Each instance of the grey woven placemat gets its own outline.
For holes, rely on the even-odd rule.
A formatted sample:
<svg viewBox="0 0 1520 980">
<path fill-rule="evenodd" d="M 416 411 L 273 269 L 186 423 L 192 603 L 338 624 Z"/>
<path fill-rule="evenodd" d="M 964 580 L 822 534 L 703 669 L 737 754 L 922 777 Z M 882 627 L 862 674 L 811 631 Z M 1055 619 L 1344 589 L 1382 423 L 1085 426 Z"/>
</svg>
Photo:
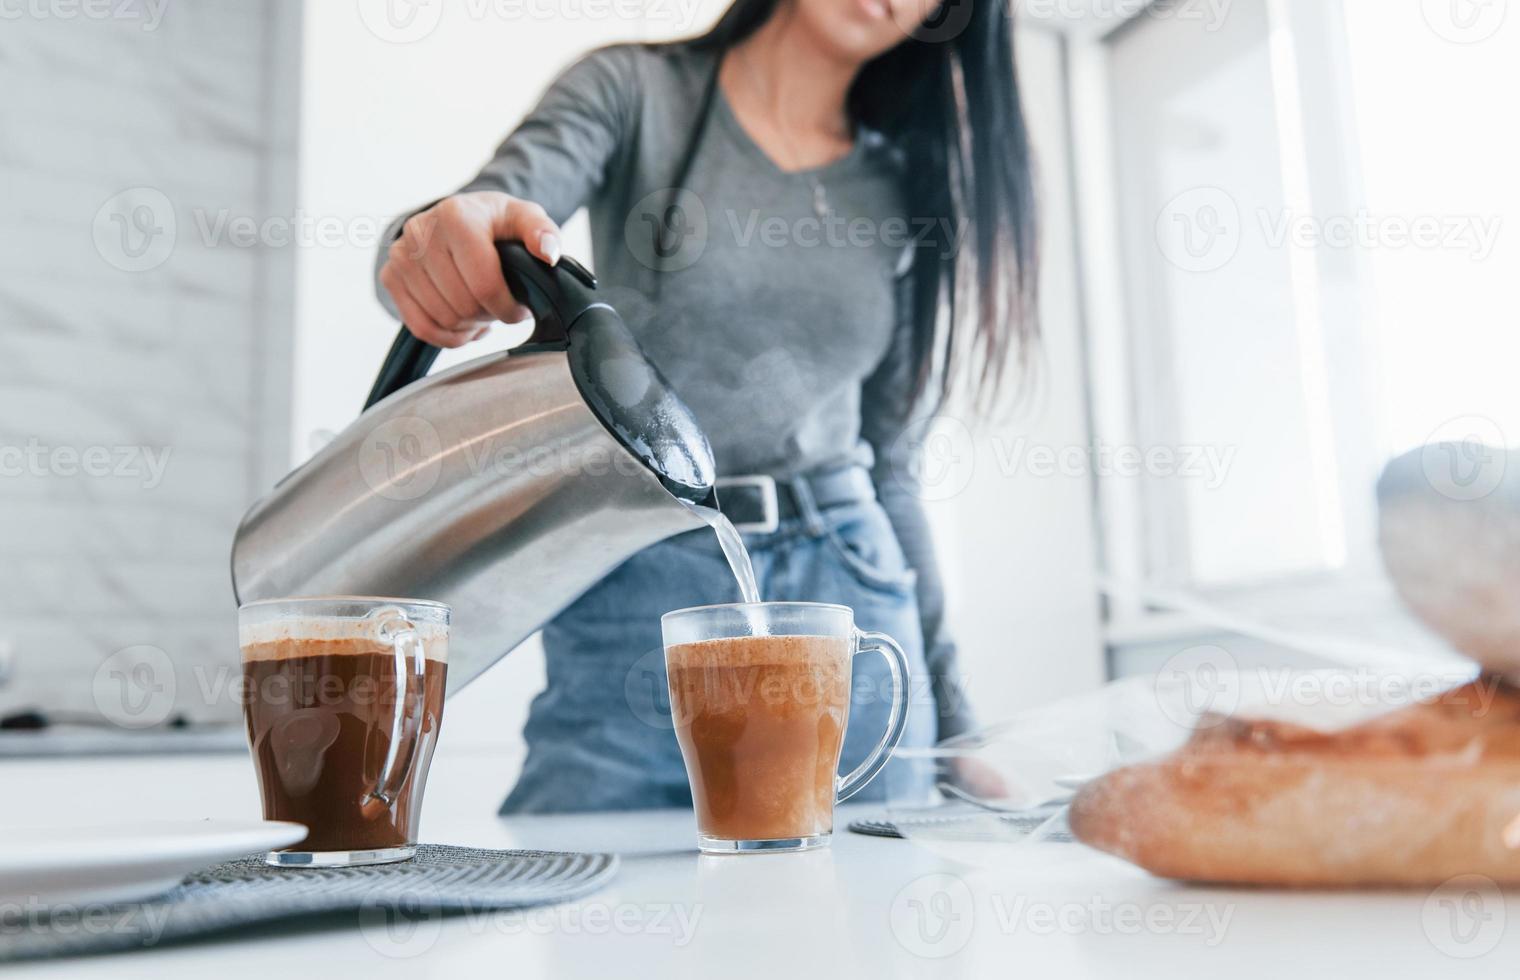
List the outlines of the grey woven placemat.
<svg viewBox="0 0 1520 980">
<path fill-rule="evenodd" d="M 455 913 L 493 912 L 575 900 L 602 888 L 616 873 L 617 858 L 610 854 L 481 849 L 423 844 L 410 862 L 343 869 L 279 869 L 266 866 L 259 855 L 220 864 L 188 877 L 175 889 L 148 901 L 76 907 L 0 922 L 0 961 L 102 953 L 145 948 L 269 923 L 361 927 L 385 940 L 384 923 L 412 921 Z"/>
<path fill-rule="evenodd" d="M 1050 843 L 1069 843 L 1073 841 L 1063 813 L 1056 808 L 1044 808 L 1026 811 L 1009 812 L 943 807 L 909 815 L 897 815 L 892 819 L 881 818 L 856 820 L 849 824 L 848 830 L 861 835 L 895 838 L 907 838 L 916 830 L 932 830 L 937 839 L 962 841 L 1005 840 L 1004 829 L 1015 834 L 1031 834 L 1054 818 L 1058 820 L 1042 837 L 1042 841 Z"/>
</svg>

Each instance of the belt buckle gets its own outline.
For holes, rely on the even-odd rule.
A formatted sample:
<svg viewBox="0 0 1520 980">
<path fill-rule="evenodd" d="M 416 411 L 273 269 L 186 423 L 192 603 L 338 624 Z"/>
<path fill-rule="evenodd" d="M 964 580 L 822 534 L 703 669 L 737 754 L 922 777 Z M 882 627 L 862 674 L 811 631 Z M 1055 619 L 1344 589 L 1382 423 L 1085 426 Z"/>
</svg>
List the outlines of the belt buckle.
<svg viewBox="0 0 1520 980">
<path fill-rule="evenodd" d="M 719 478 L 715 483 L 721 508 L 724 487 L 743 487 L 754 488 L 759 492 L 762 518 L 759 522 L 736 522 L 733 526 L 738 533 L 767 534 L 775 533 L 779 527 L 779 504 L 776 480 L 767 474 L 724 478 Z"/>
</svg>

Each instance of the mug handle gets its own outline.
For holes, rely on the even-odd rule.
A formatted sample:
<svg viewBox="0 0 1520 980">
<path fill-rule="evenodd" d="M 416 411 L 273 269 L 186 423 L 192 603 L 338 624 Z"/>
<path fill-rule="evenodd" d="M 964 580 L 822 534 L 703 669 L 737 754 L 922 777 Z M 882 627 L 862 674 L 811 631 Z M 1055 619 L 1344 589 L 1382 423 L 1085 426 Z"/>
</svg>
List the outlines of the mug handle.
<svg viewBox="0 0 1520 980">
<path fill-rule="evenodd" d="M 843 777 L 837 777 L 835 803 L 841 803 L 866 786 L 888 762 L 905 731 L 907 719 L 907 706 L 905 693 L 910 672 L 906 652 L 890 637 L 881 633 L 855 630 L 855 657 L 862 653 L 873 652 L 880 653 L 887 662 L 892 678 L 892 704 L 885 733 L 871 754 L 854 771 Z"/>
<path fill-rule="evenodd" d="M 411 770 L 423 721 L 424 697 L 425 648 L 415 628 L 398 610 L 388 609 L 378 628 L 382 639 L 388 639 L 394 651 L 394 670 L 396 681 L 396 704 L 389 745 L 375 788 L 366 802 L 376 801 L 388 807 L 393 805 Z M 402 749 L 408 727 L 415 733 Z M 406 708 L 409 700 L 412 706 L 410 711 Z"/>
</svg>

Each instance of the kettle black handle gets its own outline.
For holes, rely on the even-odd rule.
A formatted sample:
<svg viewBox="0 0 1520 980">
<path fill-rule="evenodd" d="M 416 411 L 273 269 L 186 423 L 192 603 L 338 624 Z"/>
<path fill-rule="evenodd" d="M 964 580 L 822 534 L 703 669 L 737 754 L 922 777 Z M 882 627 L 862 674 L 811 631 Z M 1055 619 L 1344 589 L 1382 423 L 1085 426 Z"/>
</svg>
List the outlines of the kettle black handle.
<svg viewBox="0 0 1520 980">
<path fill-rule="evenodd" d="M 532 255 L 521 242 L 500 240 L 496 245 L 505 280 L 514 297 L 532 312 L 535 323 L 533 333 L 525 343 L 514 349 L 563 349 L 568 343 L 568 327 L 586 308 L 599 302 L 595 296 L 596 280 L 584 266 L 569 257 L 562 257 L 556 266 L 550 266 Z M 427 375 L 441 349 L 419 339 L 403 326 L 387 355 L 364 406 L 366 410 L 390 395 Z"/>
</svg>

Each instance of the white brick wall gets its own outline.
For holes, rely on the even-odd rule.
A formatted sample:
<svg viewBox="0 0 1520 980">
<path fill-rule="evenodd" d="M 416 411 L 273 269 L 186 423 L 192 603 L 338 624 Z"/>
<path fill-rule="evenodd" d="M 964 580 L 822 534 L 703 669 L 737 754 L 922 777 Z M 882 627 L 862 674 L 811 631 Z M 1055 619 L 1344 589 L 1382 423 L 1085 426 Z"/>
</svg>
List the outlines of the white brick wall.
<svg viewBox="0 0 1520 980">
<path fill-rule="evenodd" d="M 97 716 L 95 672 L 117 649 L 144 644 L 164 650 L 176 671 L 175 709 L 197 720 L 236 720 L 236 701 L 202 694 L 236 668 L 235 609 L 227 571 L 231 534 L 247 505 L 283 472 L 288 456 L 293 259 L 290 249 L 205 241 L 200 227 L 221 215 L 288 216 L 294 212 L 301 12 L 297 0 L 137 1 L 127 9 L 163 13 L 152 31 L 145 17 L 94 19 L 63 5 L 24 5 L 21 18 L 0 21 L 0 277 L 0 591 L 0 643 L 14 650 L 13 676 L 0 690 L 0 714 L 24 708 Z M 167 197 L 177 227 L 167 259 L 147 271 L 122 271 L 97 244 L 97 214 L 112 196 L 133 187 L 155 188 Z M 69 474 L 68 453 L 90 452 L 109 452 L 113 471 L 124 453 L 146 447 L 166 463 L 157 477 L 141 464 L 128 474 Z M 16 453 L 30 447 L 49 452 L 40 466 Z"/>
</svg>

